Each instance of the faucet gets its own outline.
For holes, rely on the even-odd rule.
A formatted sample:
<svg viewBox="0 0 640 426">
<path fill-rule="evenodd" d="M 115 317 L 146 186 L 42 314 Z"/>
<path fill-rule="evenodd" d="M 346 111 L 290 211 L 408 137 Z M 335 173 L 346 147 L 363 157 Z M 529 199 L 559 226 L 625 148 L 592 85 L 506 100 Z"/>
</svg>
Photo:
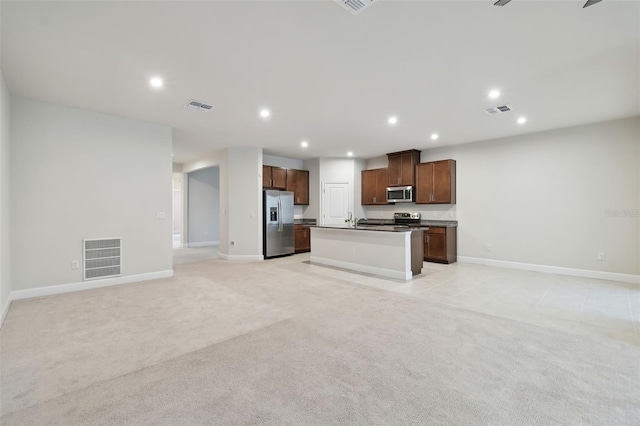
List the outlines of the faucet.
<svg viewBox="0 0 640 426">
<path fill-rule="evenodd" d="M 352 226 L 350 225 L 353 224 L 353 227 L 357 227 L 358 220 L 362 219 L 357 217 L 358 216 L 353 216 L 353 214 L 352 212 L 348 212 L 348 218 L 344 220 L 346 221 L 344 222 L 348 224 L 348 226 Z"/>
<path fill-rule="evenodd" d="M 352 213 L 353 212 L 348 212 L 348 217 L 349 218 L 345 219 L 345 223 L 349 224 L 347 225 L 349 226 L 353 220 Z"/>
</svg>

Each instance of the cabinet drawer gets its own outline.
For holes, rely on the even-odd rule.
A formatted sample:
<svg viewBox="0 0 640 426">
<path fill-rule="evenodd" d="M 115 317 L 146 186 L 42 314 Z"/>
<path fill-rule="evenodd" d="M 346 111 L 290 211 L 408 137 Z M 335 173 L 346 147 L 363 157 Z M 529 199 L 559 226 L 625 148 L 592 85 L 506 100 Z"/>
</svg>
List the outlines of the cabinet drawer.
<svg viewBox="0 0 640 426">
<path fill-rule="evenodd" d="M 444 227 L 429 227 L 429 230 L 425 233 L 430 234 L 446 234 L 446 228 Z"/>
</svg>

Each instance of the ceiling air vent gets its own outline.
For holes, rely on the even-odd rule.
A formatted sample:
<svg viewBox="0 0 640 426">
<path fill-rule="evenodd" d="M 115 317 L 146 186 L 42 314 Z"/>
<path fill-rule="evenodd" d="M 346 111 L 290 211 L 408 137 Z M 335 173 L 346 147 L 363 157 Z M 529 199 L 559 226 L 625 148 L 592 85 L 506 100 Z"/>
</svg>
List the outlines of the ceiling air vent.
<svg viewBox="0 0 640 426">
<path fill-rule="evenodd" d="M 373 0 L 334 0 L 339 4 L 345 9 L 348 10 L 351 14 L 356 15 L 369 6 L 375 1 Z"/>
<path fill-rule="evenodd" d="M 186 108 L 199 110 L 204 111 L 209 111 L 214 107 L 211 105 L 207 104 L 194 100 L 190 100 L 185 106 Z"/>
<path fill-rule="evenodd" d="M 500 106 L 486 109 L 485 112 L 491 115 L 513 111 L 511 107 L 507 105 L 502 105 L 504 106 Z"/>
</svg>

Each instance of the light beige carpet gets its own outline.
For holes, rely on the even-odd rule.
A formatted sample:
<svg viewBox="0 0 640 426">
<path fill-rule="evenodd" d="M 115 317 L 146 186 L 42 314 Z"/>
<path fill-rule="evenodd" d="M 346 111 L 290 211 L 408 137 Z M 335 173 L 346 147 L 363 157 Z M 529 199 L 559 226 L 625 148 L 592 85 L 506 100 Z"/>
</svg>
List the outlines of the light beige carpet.
<svg viewBox="0 0 640 426">
<path fill-rule="evenodd" d="M 441 305 L 397 293 L 359 285 L 335 277 L 323 277 L 318 267 L 287 261 L 237 264 L 219 261 L 203 262 L 178 268 L 175 279 L 66 295 L 25 302 L 14 306 L 0 335 L 2 346 L 2 424 L 506 424 L 637 424 L 640 417 L 640 349 L 626 343 L 575 335 Z M 106 354 L 76 368 L 77 355 L 97 344 Z M 76 298 L 93 302 L 63 327 L 58 322 L 74 309 Z M 48 326 L 38 320 L 26 328 L 40 334 L 18 336 L 28 318 L 48 315 Z M 111 317 L 103 314 L 100 321 L 89 321 L 94 311 L 115 310 Z M 48 331 L 58 336 L 39 346 L 37 337 Z M 31 362 L 17 363 L 19 356 L 33 353 Z M 96 372 L 94 381 L 86 378 L 87 370 Z M 94 336 L 94 331 L 107 328 L 109 332 Z M 161 306 L 172 307 L 164 316 Z M 122 349 L 108 349 L 109 343 Z"/>
</svg>

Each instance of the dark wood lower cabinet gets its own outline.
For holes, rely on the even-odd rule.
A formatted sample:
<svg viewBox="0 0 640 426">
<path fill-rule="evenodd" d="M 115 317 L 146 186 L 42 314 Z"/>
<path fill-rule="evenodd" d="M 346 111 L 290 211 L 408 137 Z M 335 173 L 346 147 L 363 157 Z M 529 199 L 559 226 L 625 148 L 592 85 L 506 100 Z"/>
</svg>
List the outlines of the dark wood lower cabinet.
<svg viewBox="0 0 640 426">
<path fill-rule="evenodd" d="M 310 228 L 307 226 L 296 224 L 294 227 L 294 247 L 296 253 L 306 252 L 310 252 Z"/>
<path fill-rule="evenodd" d="M 442 263 L 453 263 L 457 261 L 457 227 L 429 227 L 429 230 L 424 232 L 424 260 L 426 261 Z"/>
</svg>

